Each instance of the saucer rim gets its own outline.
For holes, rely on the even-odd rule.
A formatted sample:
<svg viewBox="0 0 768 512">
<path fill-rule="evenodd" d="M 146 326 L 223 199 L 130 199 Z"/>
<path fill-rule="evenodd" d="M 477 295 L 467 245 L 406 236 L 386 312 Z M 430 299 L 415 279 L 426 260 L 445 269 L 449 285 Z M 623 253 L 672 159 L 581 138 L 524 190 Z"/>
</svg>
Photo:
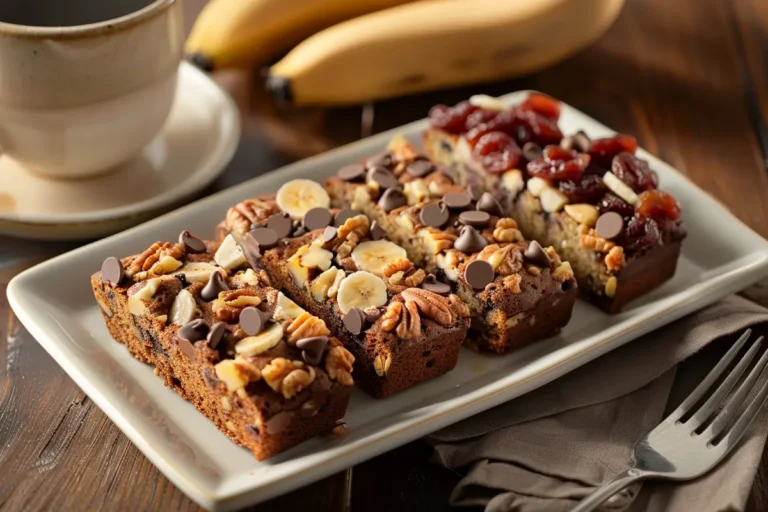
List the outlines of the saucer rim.
<svg viewBox="0 0 768 512">
<path fill-rule="evenodd" d="M 0 212 L 0 225 L 16 224 L 42 227 L 41 225 L 54 226 L 66 226 L 76 224 L 87 224 L 108 222 L 158 211 L 170 206 L 178 207 L 182 202 L 212 183 L 224 170 L 235 154 L 241 138 L 241 124 L 239 110 L 232 98 L 214 81 L 205 72 L 182 60 L 179 67 L 179 83 L 184 87 L 189 87 L 191 83 L 196 83 L 195 88 L 204 92 L 200 97 L 205 101 L 219 103 L 217 118 L 213 122 L 217 127 L 220 134 L 217 138 L 218 143 L 207 153 L 194 170 L 179 186 L 147 199 L 131 204 L 86 212 L 68 213 L 26 213 Z"/>
</svg>

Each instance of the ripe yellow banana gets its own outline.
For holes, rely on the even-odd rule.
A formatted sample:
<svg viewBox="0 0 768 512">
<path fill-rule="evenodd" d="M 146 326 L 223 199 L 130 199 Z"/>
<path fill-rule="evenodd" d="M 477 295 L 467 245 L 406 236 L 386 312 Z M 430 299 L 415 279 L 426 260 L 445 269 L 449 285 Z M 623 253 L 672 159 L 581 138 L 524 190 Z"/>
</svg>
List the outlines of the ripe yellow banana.
<svg viewBox="0 0 768 512">
<path fill-rule="evenodd" d="M 355 18 L 326 29 L 303 41 L 270 69 L 268 85 L 274 96 L 297 105 L 325 105 L 358 103 L 423 91 L 494 80 L 534 71 L 554 63 L 576 52 L 602 35 L 617 17 L 625 0 L 433 0 L 411 3 Z"/>
<path fill-rule="evenodd" d="M 351 18 L 408 2 L 414 0 L 211 0 L 201 12 L 186 43 L 186 52 L 195 63 L 209 69 L 262 64 L 278 56 L 317 31 Z"/>
</svg>

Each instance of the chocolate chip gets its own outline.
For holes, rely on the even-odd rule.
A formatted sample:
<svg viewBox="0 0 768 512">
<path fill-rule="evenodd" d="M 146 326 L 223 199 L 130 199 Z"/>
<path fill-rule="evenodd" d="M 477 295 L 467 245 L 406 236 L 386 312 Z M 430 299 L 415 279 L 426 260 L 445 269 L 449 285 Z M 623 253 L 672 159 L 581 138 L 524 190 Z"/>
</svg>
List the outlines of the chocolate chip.
<svg viewBox="0 0 768 512">
<path fill-rule="evenodd" d="M 348 219 L 349 219 L 362 214 L 357 210 L 346 208 L 341 210 L 335 215 L 334 220 L 334 226 L 339 227 L 343 225 Z"/>
<path fill-rule="evenodd" d="M 490 193 L 486 192 L 480 198 L 477 203 L 476 209 L 479 211 L 483 211 L 495 216 L 499 217 L 503 217 L 503 212 L 502 207 L 498 200 Z"/>
<path fill-rule="evenodd" d="M 382 167 L 374 167 L 369 169 L 367 179 L 368 181 L 372 181 L 378 184 L 381 189 L 387 189 L 395 187 L 398 185 L 397 179 L 393 173 L 387 169 Z"/>
<path fill-rule="evenodd" d="M 277 245 L 280 238 L 275 230 L 268 228 L 260 228 L 251 229 L 249 233 L 257 243 L 261 250 L 269 249 Z"/>
<path fill-rule="evenodd" d="M 204 320 L 200 319 L 195 319 L 180 327 L 178 331 L 178 336 L 192 343 L 205 339 L 209 329 Z"/>
<path fill-rule="evenodd" d="M 199 238 L 191 234 L 186 230 L 181 232 L 178 239 L 179 243 L 184 246 L 185 252 L 193 254 L 206 252 L 207 249 L 205 243 Z"/>
<path fill-rule="evenodd" d="M 543 154 L 542 148 L 537 144 L 533 142 L 526 142 L 522 148 L 522 155 L 528 162 L 533 161 L 542 158 Z"/>
<path fill-rule="evenodd" d="M 382 227 L 375 220 L 371 225 L 370 231 L 371 237 L 374 241 L 379 240 L 384 238 L 387 234 L 386 230 Z"/>
<path fill-rule="evenodd" d="M 267 433 L 273 435 L 280 434 L 289 428 L 295 416 L 295 413 L 287 411 L 282 411 L 267 420 L 265 424 Z"/>
<path fill-rule="evenodd" d="M 396 188 L 388 188 L 378 201 L 378 206 L 382 208 L 386 213 L 406 205 L 407 204 L 407 200 L 403 192 Z"/>
<path fill-rule="evenodd" d="M 449 193 L 445 194 L 442 200 L 448 207 L 454 210 L 461 210 L 465 209 L 470 206 L 472 200 L 471 196 L 467 193 Z"/>
<path fill-rule="evenodd" d="M 494 280 L 494 271 L 492 266 L 488 262 L 481 260 L 474 260 L 465 268 L 464 277 L 467 283 L 475 290 L 482 290 Z"/>
<path fill-rule="evenodd" d="M 188 340 L 179 336 L 177 339 L 177 343 L 179 347 L 182 352 L 187 358 L 191 360 L 195 360 L 195 350 L 193 344 Z"/>
<path fill-rule="evenodd" d="M 576 134 L 563 138 L 560 144 L 561 148 L 568 150 L 575 150 L 582 153 L 588 153 L 591 148 L 591 140 L 584 131 L 580 130 Z"/>
<path fill-rule="evenodd" d="M 450 294 L 452 290 L 451 286 L 445 283 L 438 281 L 434 274 L 429 274 L 421 284 L 420 287 L 425 290 L 429 291 L 436 294 L 446 296 Z"/>
<path fill-rule="evenodd" d="M 421 160 L 416 160 L 410 163 L 406 166 L 406 172 L 415 178 L 420 178 L 432 172 L 435 168 L 433 164 L 429 160 L 419 159 Z"/>
<path fill-rule="evenodd" d="M 487 242 L 474 227 L 468 225 L 461 227 L 460 235 L 454 243 L 454 248 L 467 254 L 473 254 L 481 251 L 487 244 Z"/>
<path fill-rule="evenodd" d="M 475 201 L 479 200 L 484 192 L 484 188 L 480 184 L 474 183 L 467 186 L 467 191 L 471 198 Z"/>
<path fill-rule="evenodd" d="M 366 161 L 366 165 L 368 168 L 377 167 L 382 167 L 387 168 L 391 166 L 393 162 L 392 154 L 388 151 L 384 152 L 369 158 Z"/>
<path fill-rule="evenodd" d="M 336 238 L 338 233 L 338 229 L 335 227 L 331 226 L 327 226 L 324 231 L 323 236 L 323 241 L 326 243 L 330 242 Z"/>
<path fill-rule="evenodd" d="M 307 233 L 307 230 L 302 226 L 299 227 L 294 230 L 292 237 L 298 237 L 302 236 Z"/>
<path fill-rule="evenodd" d="M 325 228 L 331 224 L 333 220 L 333 216 L 331 212 L 328 208 L 320 207 L 315 207 L 306 212 L 303 218 L 303 224 L 306 229 L 311 231 L 312 230 Z"/>
<path fill-rule="evenodd" d="M 324 352 L 329 341 L 328 336 L 315 336 L 313 337 L 299 339 L 296 343 L 296 347 L 302 351 L 302 357 L 306 363 L 313 365 L 317 365 L 321 362 Z"/>
<path fill-rule="evenodd" d="M 372 324 L 376 322 L 383 314 L 383 310 L 377 309 L 372 312 L 368 313 L 366 311 L 365 316 L 365 318 L 367 323 Z"/>
<path fill-rule="evenodd" d="M 217 298 L 221 291 L 225 291 L 230 289 L 224 280 L 220 272 L 214 270 L 211 274 L 207 283 L 200 293 L 201 298 L 206 301 L 211 301 Z"/>
<path fill-rule="evenodd" d="M 262 256 L 259 244 L 249 232 L 244 237 L 236 239 L 244 253 L 250 265 L 254 268 L 258 268 Z"/>
<path fill-rule="evenodd" d="M 481 228 L 487 226 L 490 221 L 490 215 L 488 212 L 475 210 L 473 211 L 468 211 L 462 212 L 459 216 L 459 221 L 463 224 L 469 226 L 479 227 Z"/>
<path fill-rule="evenodd" d="M 595 228 L 599 236 L 608 240 L 615 238 L 623 232 L 624 222 L 622 216 L 615 212 L 604 212 L 597 220 Z"/>
<path fill-rule="evenodd" d="M 449 216 L 448 209 L 444 203 L 440 202 L 435 202 L 427 205 L 421 210 L 419 216 L 421 223 L 427 226 L 435 228 L 440 228 L 447 223 Z"/>
<path fill-rule="evenodd" d="M 359 335 L 363 331 L 365 324 L 365 313 L 361 309 L 357 308 L 353 308 L 348 311 L 343 320 L 344 324 L 348 331 L 355 335 Z"/>
<path fill-rule="evenodd" d="M 361 181 L 364 177 L 366 173 L 366 170 L 364 166 L 357 164 L 353 164 L 344 167 L 338 171 L 337 175 L 344 181 Z"/>
<path fill-rule="evenodd" d="M 114 257 L 109 257 L 104 260 L 101 269 L 102 279 L 108 281 L 114 285 L 119 285 L 124 278 L 125 274 L 121 261 Z"/>
<path fill-rule="evenodd" d="M 549 267 L 551 263 L 551 259 L 541 245 L 536 241 L 532 241 L 524 252 L 524 258 L 533 263 L 543 267 Z"/>
<path fill-rule="evenodd" d="M 267 221 L 267 228 L 274 231 L 279 239 L 289 236 L 293 228 L 293 224 L 290 216 L 286 213 L 278 213 L 270 216 Z"/>
<path fill-rule="evenodd" d="M 260 310 L 252 306 L 248 306 L 241 311 L 239 317 L 239 323 L 240 327 L 246 335 L 251 336 L 258 334 L 262 331 L 266 322 Z"/>
<path fill-rule="evenodd" d="M 224 322 L 216 322 L 211 328 L 207 335 L 206 339 L 211 349 L 216 349 L 219 344 L 224 338 L 227 333 L 226 328 L 227 324 Z"/>
</svg>

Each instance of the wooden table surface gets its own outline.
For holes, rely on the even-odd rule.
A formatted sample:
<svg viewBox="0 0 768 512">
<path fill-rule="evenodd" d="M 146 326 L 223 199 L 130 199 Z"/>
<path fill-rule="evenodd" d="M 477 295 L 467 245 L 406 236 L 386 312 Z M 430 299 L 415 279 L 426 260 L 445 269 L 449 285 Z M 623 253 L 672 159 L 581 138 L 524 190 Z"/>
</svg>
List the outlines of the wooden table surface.
<svg viewBox="0 0 768 512">
<path fill-rule="evenodd" d="M 564 100 L 613 128 L 636 135 L 641 145 L 682 171 L 761 235 L 768 236 L 768 3 L 764 0 L 628 0 L 622 15 L 603 39 L 580 54 L 546 71 L 508 82 L 404 98 L 370 105 L 367 110 L 374 122 L 361 126 L 361 108 L 283 112 L 274 107 L 263 93 L 257 72 L 218 73 L 217 80 L 236 97 L 244 116 L 243 140 L 233 162 L 207 193 L 224 188 L 303 157 L 424 116 L 429 106 L 438 102 L 453 103 L 473 93 L 499 94 L 521 89 L 538 89 Z M 14 318 L 3 290 L 18 271 L 79 244 L 34 243 L 0 237 L 0 358 L 4 363 L 0 368 L 0 510 L 195 510 L 199 508 L 175 488 L 80 390 Z M 448 509 L 448 495 L 459 476 L 429 464 L 430 449 L 418 441 L 259 506 L 254 510 L 416 510 L 423 512 Z M 764 457 L 750 500 L 751 511 L 768 508 L 768 455 Z M 206 0 L 185 0 L 188 26 Z M 768 306 L 765 284 L 749 289 L 746 294 Z"/>
</svg>

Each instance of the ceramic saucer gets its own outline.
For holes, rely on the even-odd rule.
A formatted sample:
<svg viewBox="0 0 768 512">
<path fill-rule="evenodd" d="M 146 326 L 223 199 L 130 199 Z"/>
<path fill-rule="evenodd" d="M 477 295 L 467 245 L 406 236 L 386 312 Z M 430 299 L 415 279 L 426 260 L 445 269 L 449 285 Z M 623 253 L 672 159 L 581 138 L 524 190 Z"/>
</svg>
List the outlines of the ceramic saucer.
<svg viewBox="0 0 768 512">
<path fill-rule="evenodd" d="M 7 156 L 0 156 L 0 234 L 36 239 L 77 239 L 101 237 L 133 226 L 180 205 L 213 181 L 223 170 L 234 154 L 240 137 L 239 112 L 229 96 L 206 75 L 187 63 L 181 63 L 175 103 L 163 129 L 135 160 L 104 175 L 82 180 L 53 180 L 42 178 L 28 171 Z"/>
</svg>

